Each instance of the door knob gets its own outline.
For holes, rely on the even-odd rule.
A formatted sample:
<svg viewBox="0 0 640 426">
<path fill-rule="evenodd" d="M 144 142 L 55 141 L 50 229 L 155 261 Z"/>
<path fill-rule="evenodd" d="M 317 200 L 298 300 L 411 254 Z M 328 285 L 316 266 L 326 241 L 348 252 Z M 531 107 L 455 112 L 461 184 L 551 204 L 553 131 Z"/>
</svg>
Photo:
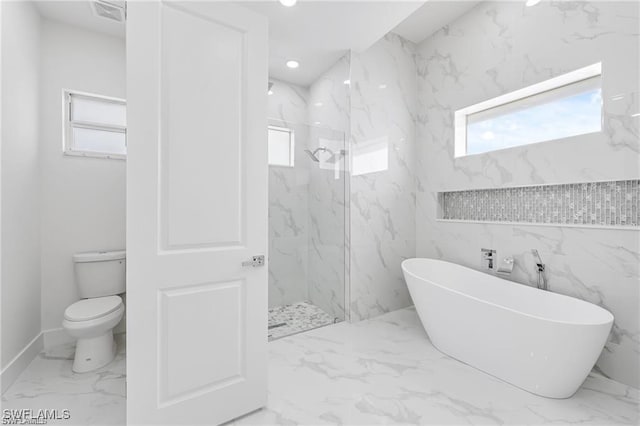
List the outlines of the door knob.
<svg viewBox="0 0 640 426">
<path fill-rule="evenodd" d="M 250 260 L 244 261 L 242 262 L 242 266 L 245 267 L 249 266 L 256 267 L 263 266 L 265 262 L 265 256 L 263 255 L 255 255 L 257 256 L 253 256 Z"/>
</svg>

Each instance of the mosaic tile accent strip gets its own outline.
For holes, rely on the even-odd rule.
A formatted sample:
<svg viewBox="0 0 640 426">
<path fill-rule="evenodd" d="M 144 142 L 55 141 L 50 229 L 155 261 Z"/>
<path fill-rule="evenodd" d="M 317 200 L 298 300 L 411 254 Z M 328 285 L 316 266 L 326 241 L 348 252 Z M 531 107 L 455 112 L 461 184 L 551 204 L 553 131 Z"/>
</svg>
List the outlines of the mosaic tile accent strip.
<svg viewBox="0 0 640 426">
<path fill-rule="evenodd" d="M 293 304 L 275 307 L 268 310 L 268 335 L 269 341 L 335 323 L 335 319 L 319 307 L 307 302 L 301 302 Z"/>
<path fill-rule="evenodd" d="M 438 194 L 441 210 L 441 219 L 489 222 L 506 222 L 566 225 L 638 227 L 640 223 L 640 180 L 619 181 L 535 186 L 444 192 Z"/>
</svg>

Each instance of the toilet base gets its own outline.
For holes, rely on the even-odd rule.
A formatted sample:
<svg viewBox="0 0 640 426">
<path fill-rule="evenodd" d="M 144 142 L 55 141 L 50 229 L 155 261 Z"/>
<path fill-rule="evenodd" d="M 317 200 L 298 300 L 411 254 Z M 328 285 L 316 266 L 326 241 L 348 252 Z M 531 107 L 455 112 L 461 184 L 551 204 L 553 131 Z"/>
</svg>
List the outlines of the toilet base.
<svg viewBox="0 0 640 426">
<path fill-rule="evenodd" d="M 104 366 L 111 362 L 115 358 L 116 350 L 116 345 L 113 336 L 112 330 L 110 330 L 102 335 L 97 337 L 77 339 L 76 348 L 72 370 L 77 373 L 82 373 L 94 370 Z"/>
</svg>

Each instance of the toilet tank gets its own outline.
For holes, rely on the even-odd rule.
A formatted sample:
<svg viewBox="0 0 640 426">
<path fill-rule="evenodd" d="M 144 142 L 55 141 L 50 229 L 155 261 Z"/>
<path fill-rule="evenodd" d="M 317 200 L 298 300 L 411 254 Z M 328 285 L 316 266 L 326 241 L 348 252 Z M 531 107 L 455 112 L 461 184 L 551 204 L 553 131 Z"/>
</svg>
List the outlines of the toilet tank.
<svg viewBox="0 0 640 426">
<path fill-rule="evenodd" d="M 75 278 L 79 291 L 80 298 L 88 298 L 99 297 L 124 293 L 126 289 L 125 280 L 126 254 L 124 250 L 117 251 L 105 251 L 78 253 L 73 256 L 75 274 Z"/>
</svg>

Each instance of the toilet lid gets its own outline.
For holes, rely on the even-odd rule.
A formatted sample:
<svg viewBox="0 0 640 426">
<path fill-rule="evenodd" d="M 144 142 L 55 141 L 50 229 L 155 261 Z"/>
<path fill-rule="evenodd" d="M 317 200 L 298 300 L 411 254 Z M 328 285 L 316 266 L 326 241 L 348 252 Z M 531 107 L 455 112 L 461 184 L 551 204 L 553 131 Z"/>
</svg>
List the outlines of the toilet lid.
<svg viewBox="0 0 640 426">
<path fill-rule="evenodd" d="M 119 296 L 107 296 L 95 298 L 84 299 L 74 303 L 65 310 L 64 317 L 70 321 L 84 321 L 99 318 L 117 310 L 123 302 Z"/>
</svg>

